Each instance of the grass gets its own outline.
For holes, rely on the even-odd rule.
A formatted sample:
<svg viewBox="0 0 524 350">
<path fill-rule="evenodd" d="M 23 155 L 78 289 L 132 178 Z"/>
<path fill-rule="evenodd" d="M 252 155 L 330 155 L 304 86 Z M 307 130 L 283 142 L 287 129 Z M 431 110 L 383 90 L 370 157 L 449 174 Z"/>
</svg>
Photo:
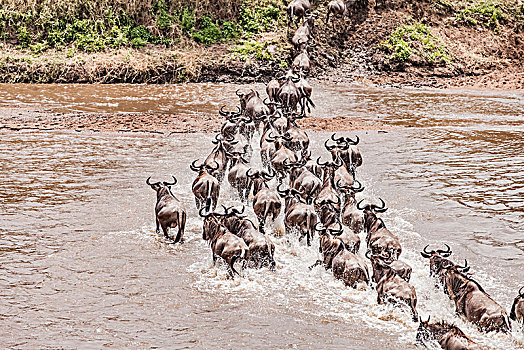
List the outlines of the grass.
<svg viewBox="0 0 524 350">
<path fill-rule="evenodd" d="M 382 41 L 379 46 L 385 53 L 386 60 L 401 62 L 413 62 L 416 56 L 422 59 L 424 63 L 429 65 L 438 64 L 445 64 L 450 63 L 452 59 L 448 50 L 440 39 L 431 34 L 430 29 L 423 23 L 418 22 L 413 24 L 402 25 L 393 31 L 386 40 Z"/>
<path fill-rule="evenodd" d="M 476 5 L 463 9 L 454 17 L 455 21 L 474 26 L 481 25 L 491 28 L 495 31 L 499 30 L 500 22 L 506 19 L 503 6 L 499 3 L 491 1 L 483 1 Z"/>
</svg>

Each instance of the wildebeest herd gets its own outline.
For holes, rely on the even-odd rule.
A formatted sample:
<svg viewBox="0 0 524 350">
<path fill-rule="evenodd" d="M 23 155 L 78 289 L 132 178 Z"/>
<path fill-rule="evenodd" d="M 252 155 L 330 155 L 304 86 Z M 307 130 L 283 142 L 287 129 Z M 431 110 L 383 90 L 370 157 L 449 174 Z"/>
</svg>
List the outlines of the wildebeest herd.
<svg viewBox="0 0 524 350">
<path fill-rule="evenodd" d="M 266 86 L 266 99 L 254 88 L 244 92 L 237 90 L 239 105 L 234 111 L 222 107 L 219 112 L 225 119 L 220 131 L 213 140 L 215 146 L 205 159 L 193 161 L 190 167 L 197 175 L 192 186 L 196 206 L 203 221 L 202 238 L 210 244 L 214 264 L 219 257 L 226 262 L 230 276 L 239 275 L 234 263 L 242 263 L 243 267 L 276 269 L 275 246 L 270 237 L 278 217 L 282 214 L 286 236 L 295 234 L 310 247 L 315 234 L 319 235 L 319 250 L 321 257 L 312 267 L 322 265 L 348 286 L 356 288 L 358 284 L 371 285 L 376 290 L 378 303 L 406 304 L 418 325 L 417 342 L 437 341 L 443 349 L 480 349 L 477 345 L 454 325 L 442 321 L 432 323 L 420 320 L 417 310 L 417 294 L 410 282 L 412 268 L 400 259 L 402 246 L 397 236 L 388 229 L 380 214 L 388 210 L 382 198 L 375 204 L 356 200 L 356 194 L 365 190 L 355 175 L 364 161 L 358 148 L 359 138 L 338 137 L 334 133 L 324 144 L 327 154 L 313 158 L 308 135 L 296 122 L 306 116 L 315 105 L 311 99 L 312 89 L 306 79 L 310 66 L 307 48 L 312 47 L 311 38 L 315 17 L 306 6 L 304 10 L 290 9 L 292 16 L 300 15 L 305 18 L 292 38 L 298 53 L 289 71 L 271 80 Z M 430 274 L 456 306 L 456 312 L 485 332 L 496 331 L 507 332 L 511 329 L 510 320 L 524 322 L 524 295 L 521 289 L 513 304 L 510 314 L 487 294 L 480 284 L 468 274 L 470 266 L 461 266 L 448 259 L 452 252 L 447 244 L 445 249 L 429 250 L 427 245 L 420 254 L 429 260 Z M 174 182 L 145 182 L 157 192 L 156 215 L 156 230 L 175 243 L 182 241 L 186 222 L 186 212 L 183 205 L 171 192 L 171 187 L 177 182 L 173 176 Z M 242 207 L 228 207 L 220 203 L 220 190 L 226 180 L 242 203 Z M 254 151 L 252 146 L 258 134 L 262 167 L 253 166 Z M 361 246 L 360 232 L 365 232 L 366 254 L 359 254 Z M 251 205 L 256 220 L 249 219 L 244 206 Z M 293 0 L 289 6 L 296 6 L 308 0 Z M 178 229 L 175 238 L 170 237 L 169 228 Z M 372 276 L 368 273 L 368 260 L 371 266 Z"/>
</svg>

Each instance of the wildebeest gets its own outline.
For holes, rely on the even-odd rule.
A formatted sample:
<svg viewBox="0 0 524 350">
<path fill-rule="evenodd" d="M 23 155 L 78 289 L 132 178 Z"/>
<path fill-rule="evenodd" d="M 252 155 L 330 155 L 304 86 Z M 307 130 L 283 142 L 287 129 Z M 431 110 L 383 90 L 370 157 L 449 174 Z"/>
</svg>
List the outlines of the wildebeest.
<svg viewBox="0 0 524 350">
<path fill-rule="evenodd" d="M 266 92 L 268 96 L 270 102 L 278 102 L 278 91 L 280 88 L 280 84 L 278 80 L 274 78 L 270 80 L 270 81 L 266 86 Z"/>
<path fill-rule="evenodd" d="M 469 277 L 459 270 L 456 265 L 449 265 L 445 267 L 444 278 L 444 283 L 445 289 L 449 297 L 455 304 L 457 313 L 464 315 L 467 320 L 477 325 L 481 331 L 497 331 L 508 332 L 510 329 L 509 320 L 505 310 L 486 293 L 479 283 Z"/>
<path fill-rule="evenodd" d="M 334 276 L 339 279 L 342 279 L 346 285 L 356 289 L 358 283 L 362 283 L 369 284 L 370 281 L 367 266 L 361 257 L 345 248 L 345 244 L 343 243 L 339 246 L 338 251 L 332 261 L 332 267 Z"/>
<path fill-rule="evenodd" d="M 305 167 L 305 160 L 303 159 L 302 161 L 294 163 L 285 163 L 286 168 L 290 173 L 290 187 L 295 189 L 300 192 L 304 194 L 304 200 L 310 204 L 312 200 L 316 197 L 320 190 L 322 186 L 322 181 Z"/>
<path fill-rule="evenodd" d="M 212 142 L 212 143 L 216 145 L 210 153 L 205 159 L 203 164 L 210 170 L 210 174 L 216 177 L 219 182 L 221 182 L 224 176 L 229 160 L 227 156 L 228 151 L 225 147 L 223 143 L 223 139 L 221 134 L 217 134 Z M 235 141 L 231 140 L 231 144 Z"/>
<path fill-rule="evenodd" d="M 307 12 L 311 11 L 311 4 L 309 0 L 294 0 L 289 3 L 287 8 L 288 24 L 288 30 L 293 20 L 298 28 L 298 21 L 304 18 Z M 296 16 L 296 20 L 294 20 L 295 18 Z"/>
<path fill-rule="evenodd" d="M 289 113 L 287 117 L 288 121 L 287 130 L 283 135 L 286 140 L 284 144 L 291 150 L 296 152 L 308 149 L 310 141 L 308 136 L 306 132 L 299 127 L 296 122 L 295 118 L 302 118 L 302 116 L 294 115 L 293 113 Z"/>
<path fill-rule="evenodd" d="M 221 257 L 227 263 L 229 272 L 231 277 L 234 277 L 234 273 L 239 274 L 234 267 L 235 262 L 239 259 L 246 259 L 247 257 L 248 247 L 243 239 L 231 233 L 221 222 L 221 214 L 210 212 L 206 212 L 203 207 L 199 212 L 200 216 L 204 218 L 203 231 L 203 239 L 209 242 L 212 252 L 213 264 L 215 264 L 217 257 Z"/>
<path fill-rule="evenodd" d="M 258 92 L 253 90 L 246 94 L 242 94 L 237 89 L 237 96 L 239 96 L 243 115 L 249 118 L 253 124 L 251 128 L 247 123 L 245 135 L 250 141 L 254 132 L 258 126 L 259 122 L 271 114 L 268 106 L 264 102 L 261 98 Z"/>
<path fill-rule="evenodd" d="M 524 292 L 523 294 L 524 286 L 519 289 L 518 295 L 513 302 L 510 314 L 510 318 L 515 321 L 524 322 Z"/>
<path fill-rule="evenodd" d="M 248 180 L 247 173 L 249 169 L 248 162 L 243 156 L 243 154 L 236 152 L 231 158 L 231 167 L 228 174 L 228 180 L 230 184 L 237 192 L 239 196 L 241 201 L 245 201 L 247 198 L 247 190 Z"/>
<path fill-rule="evenodd" d="M 244 211 L 244 206 L 240 212 L 235 208 L 225 208 L 224 206 L 225 214 L 221 221 L 227 229 L 232 233 L 242 238 L 248 247 L 247 260 L 249 266 L 258 268 L 267 267 L 271 269 L 275 269 L 275 262 L 274 258 L 275 246 L 271 240 L 267 236 L 260 233 L 251 220 L 242 215 Z"/>
<path fill-rule="evenodd" d="M 296 49 L 300 49 L 301 47 L 306 46 L 309 42 L 312 35 L 315 29 L 314 25 L 314 21 L 318 16 L 315 14 L 311 14 L 297 29 L 291 40 Z"/>
<path fill-rule="evenodd" d="M 395 272 L 398 275 L 407 282 L 409 283 L 412 272 L 412 267 L 406 263 L 400 260 L 398 260 L 392 259 L 390 255 L 389 254 L 387 255 L 383 255 L 379 257 L 388 264 Z M 367 258 L 371 260 L 370 256 L 368 255 L 372 252 L 368 250 L 365 255 Z"/>
<path fill-rule="evenodd" d="M 329 21 L 330 14 L 343 17 L 349 14 L 349 12 L 346 4 L 345 1 L 341 0 L 333 0 L 328 3 L 327 8 L 327 14 L 325 24 L 326 22 L 326 26 L 328 25 Z M 333 27 L 334 29 L 334 25 L 335 21 L 333 21 Z"/>
<path fill-rule="evenodd" d="M 311 107 L 316 108 L 316 106 L 311 99 L 312 92 L 312 88 L 308 81 L 305 78 L 303 74 L 301 74 L 300 79 L 296 82 L 295 86 L 296 86 L 299 92 L 299 102 L 301 109 L 301 115 L 304 116 L 306 115 L 306 110 L 307 108 L 307 113 L 311 113 Z"/>
<path fill-rule="evenodd" d="M 342 186 L 340 183 L 337 185 L 338 189 L 344 193 L 344 203 L 341 215 L 342 223 L 350 228 L 358 235 L 363 229 L 364 225 L 364 220 L 362 212 L 357 208 L 357 202 L 355 196 L 355 194 L 364 190 L 364 186 L 357 180 L 355 180 L 356 185 L 350 186 Z"/>
<path fill-rule="evenodd" d="M 293 229 L 298 229 L 301 239 L 306 235 L 307 245 L 311 246 L 311 240 L 314 233 L 314 227 L 318 220 L 317 215 L 313 206 L 306 203 L 301 197 L 302 193 L 293 189 L 281 190 L 279 185 L 277 189 L 281 197 L 285 197 L 285 217 L 284 221 L 287 234 Z"/>
<path fill-rule="evenodd" d="M 443 275 L 444 267 L 454 264 L 449 260 L 445 258 L 449 257 L 452 253 L 451 248 L 445 243 L 446 251 L 441 249 L 428 251 L 429 245 L 426 245 L 421 253 L 424 258 L 430 259 L 430 276 L 435 277 L 438 282 L 443 286 Z M 468 267 L 467 270 L 462 270 L 465 272 L 470 269 Z"/>
<path fill-rule="evenodd" d="M 275 221 L 281 211 L 281 202 L 279 194 L 269 188 L 266 182 L 270 180 L 275 176 L 275 172 L 269 173 L 262 171 L 253 171 L 249 168 L 247 175 L 250 180 L 248 188 L 248 195 L 252 185 L 253 189 L 253 209 L 259 221 L 259 229 L 261 233 L 265 233 L 265 225 L 268 219 L 272 221 Z"/>
<path fill-rule="evenodd" d="M 284 142 L 292 140 L 288 136 L 282 135 L 278 135 L 273 137 L 270 132 L 270 135 L 266 137 L 266 141 L 274 142 L 275 146 L 275 151 L 270 160 L 271 165 L 277 173 L 277 177 L 280 182 L 286 175 L 285 170 L 285 163 L 294 163 L 298 160 L 297 155 L 284 144 Z"/>
<path fill-rule="evenodd" d="M 182 202 L 175 197 L 171 191 L 171 187 L 177 183 L 177 179 L 173 176 L 174 183 L 160 182 L 150 183 L 151 176 L 146 180 L 146 184 L 156 191 L 157 195 L 157 201 L 155 207 L 156 233 L 159 233 L 161 227 L 165 237 L 169 239 L 169 228 L 178 228 L 178 232 L 174 242 L 177 243 L 183 239 L 186 221 L 186 211 Z"/>
<path fill-rule="evenodd" d="M 286 111 L 296 111 L 301 96 L 299 91 L 296 85 L 299 82 L 300 78 L 291 75 L 287 77 L 287 79 L 281 84 L 280 88 L 277 93 L 278 99 Z"/>
<path fill-rule="evenodd" d="M 322 202 L 331 202 L 334 206 L 338 215 L 341 211 L 341 200 L 336 189 L 334 179 L 334 174 L 336 169 L 342 165 L 342 161 L 338 158 L 333 162 L 327 162 L 321 163 L 320 161 L 321 157 L 317 157 L 317 164 L 323 168 L 323 172 L 324 176 L 322 187 L 315 201 L 315 207 L 319 210 L 320 208 L 318 204 Z"/>
<path fill-rule="evenodd" d="M 310 45 L 306 45 L 302 46 L 302 47 L 299 54 L 293 59 L 292 66 L 293 72 L 296 74 L 308 74 L 310 70 L 310 61 L 309 56 L 307 51 L 308 47 L 312 47 L 311 43 Z M 300 41 L 299 44 L 300 46 Z"/>
<path fill-rule="evenodd" d="M 349 148 L 342 150 L 340 150 L 339 155 L 348 169 L 350 169 L 350 172 L 354 172 L 355 169 L 361 166 L 363 161 L 361 153 L 357 145 L 360 143 L 360 139 L 357 135 L 354 140 L 348 137 L 342 137 L 336 138 L 335 135 L 337 134 L 332 134 L 331 139 L 336 142 L 340 145 L 348 144 Z"/>
<path fill-rule="evenodd" d="M 220 184 L 217 178 L 211 175 L 214 170 L 218 169 L 218 165 L 215 161 L 216 167 L 211 167 L 204 164 L 198 166 L 196 165 L 197 159 L 190 166 L 191 170 L 198 172 L 198 176 L 194 181 L 192 187 L 193 194 L 195 195 L 195 200 L 197 209 L 200 209 L 204 204 L 207 211 L 215 210 L 218 200 L 220 189 Z"/>
<path fill-rule="evenodd" d="M 417 344 L 427 345 L 425 343 L 429 341 L 437 341 L 443 350 L 480 350 L 481 348 L 473 341 L 462 332 L 459 328 L 452 324 L 449 324 L 443 321 L 434 323 L 429 323 L 429 317 L 427 321 L 420 320 L 419 326 L 417 330 L 416 340 Z"/>
<path fill-rule="evenodd" d="M 361 207 L 363 200 L 357 203 L 357 209 L 364 211 L 364 227 L 367 233 L 366 240 L 368 248 L 374 256 L 389 256 L 397 261 L 402 251 L 402 248 L 398 238 L 390 231 L 386 227 L 382 219 L 377 217 L 376 213 L 381 212 L 385 212 L 387 209 L 383 200 L 380 198 L 381 206 L 370 204 Z"/>
<path fill-rule="evenodd" d="M 376 289 L 378 294 L 377 299 L 378 303 L 389 302 L 394 303 L 398 301 L 402 302 L 409 306 L 412 312 L 414 322 L 418 321 L 418 313 L 416 309 L 417 299 L 415 288 L 402 278 L 396 272 L 387 262 L 372 254 L 367 256 L 371 259 L 373 270 L 373 279 L 377 282 Z"/>
</svg>

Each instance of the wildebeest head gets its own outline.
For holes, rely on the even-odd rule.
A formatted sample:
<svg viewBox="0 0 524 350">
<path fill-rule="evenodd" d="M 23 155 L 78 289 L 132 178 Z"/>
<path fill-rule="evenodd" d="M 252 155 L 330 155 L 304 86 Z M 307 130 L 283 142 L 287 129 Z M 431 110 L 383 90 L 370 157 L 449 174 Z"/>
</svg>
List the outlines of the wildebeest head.
<svg viewBox="0 0 524 350">
<path fill-rule="evenodd" d="M 364 211 L 364 225 L 368 233 L 379 221 L 375 213 L 381 213 L 387 211 L 388 208 L 385 207 L 385 202 L 380 198 L 381 205 L 380 206 L 373 204 L 366 204 L 365 206 L 361 206 L 364 200 L 359 201 L 357 204 L 357 209 Z"/>
<path fill-rule="evenodd" d="M 518 295 L 514 300 L 510 313 L 510 318 L 515 321 L 524 321 L 524 315 L 522 311 L 524 308 L 523 309 L 522 305 L 524 302 L 524 286 L 519 289 Z"/>
<path fill-rule="evenodd" d="M 463 338 L 468 338 L 459 328 L 452 324 L 442 321 L 434 323 L 429 323 L 430 318 L 429 316 L 427 321 L 423 321 L 420 317 L 419 320 L 419 326 L 417 330 L 416 343 L 422 345 L 429 341 L 440 341 L 446 334 L 451 332 L 455 336 Z"/>
<path fill-rule="evenodd" d="M 267 181 L 270 181 L 276 174 L 274 170 L 272 169 L 268 172 L 260 170 L 253 170 L 251 167 L 246 174 L 249 180 L 248 186 L 248 194 L 252 185 L 253 187 L 253 195 L 256 195 L 263 187 L 267 187 Z"/>
<path fill-rule="evenodd" d="M 445 243 L 446 250 L 438 249 L 440 250 L 427 250 L 429 245 L 425 246 L 421 254 L 425 258 L 430 258 L 430 276 L 440 276 L 443 269 L 453 263 L 449 260 L 445 258 L 449 257 L 452 253 L 451 248 Z"/>
<path fill-rule="evenodd" d="M 206 208 L 200 208 L 199 215 L 204 219 L 203 230 L 203 234 L 202 238 L 207 241 L 212 240 L 219 234 L 223 226 L 221 221 L 223 216 L 226 215 L 216 212 L 206 212 Z"/>
<path fill-rule="evenodd" d="M 151 177 L 146 178 L 146 184 L 150 186 L 151 188 L 157 192 L 157 201 L 161 198 L 166 195 L 169 195 L 174 196 L 171 192 L 171 186 L 175 185 L 177 182 L 176 178 L 172 175 L 174 182 L 170 183 L 163 181 L 165 182 L 159 182 L 151 183 L 150 181 Z"/>
<path fill-rule="evenodd" d="M 219 168 L 219 164 L 215 161 L 214 162 L 214 166 L 207 165 L 205 164 L 197 165 L 195 164 L 199 161 L 198 160 L 194 160 L 190 166 L 190 169 L 194 171 L 199 173 L 199 175 L 201 175 L 205 172 L 211 175 Z"/>
<path fill-rule="evenodd" d="M 306 203 L 304 199 L 301 197 L 305 194 L 304 193 L 293 188 L 289 188 L 285 190 L 279 187 L 283 184 L 279 184 L 277 187 L 277 191 L 282 198 L 284 198 L 286 208 L 288 208 L 294 203 L 300 202 L 305 203 Z"/>
<path fill-rule="evenodd" d="M 257 92 L 252 89 L 247 93 L 241 93 L 240 90 L 237 90 L 236 93 L 240 100 L 241 110 L 243 112 L 245 111 L 247 103 L 250 99 L 256 96 L 258 96 L 258 92 Z"/>
</svg>

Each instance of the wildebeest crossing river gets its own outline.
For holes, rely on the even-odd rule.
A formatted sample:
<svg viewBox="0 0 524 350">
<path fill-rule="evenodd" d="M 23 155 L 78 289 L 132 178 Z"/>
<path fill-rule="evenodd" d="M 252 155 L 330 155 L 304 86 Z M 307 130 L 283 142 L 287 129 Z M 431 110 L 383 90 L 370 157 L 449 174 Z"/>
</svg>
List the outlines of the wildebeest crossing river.
<svg viewBox="0 0 524 350">
<path fill-rule="evenodd" d="M 13 348 L 155 347 L 172 348 L 250 348 L 397 349 L 414 348 L 416 325 L 408 313 L 387 305 L 377 305 L 375 291 L 370 288 L 349 289 L 321 267 L 307 269 L 318 257 L 318 236 L 310 247 L 290 236 L 275 237 L 277 271 L 245 269 L 242 278 L 228 279 L 225 266 L 212 267 L 210 250 L 202 239 L 201 226 L 190 190 L 194 174 L 188 169 L 191 161 L 208 153 L 213 135 L 197 134 L 152 135 L 123 133 L 0 131 L 0 264 L 1 268 L 0 345 Z M 364 162 L 357 175 L 367 190 L 359 198 L 384 198 L 390 209 L 383 215 L 390 229 L 398 235 L 404 247 L 403 258 L 414 268 L 411 282 L 417 290 L 419 315 L 453 321 L 479 344 L 496 349 L 524 348 L 524 337 L 520 329 L 508 334 L 482 334 L 471 324 L 454 315 L 454 306 L 428 275 L 427 261 L 418 252 L 427 244 L 452 246 L 457 261 L 462 256 L 474 267 L 475 277 L 492 297 L 508 310 L 524 280 L 524 120 L 524 95 L 508 92 L 427 91 L 332 86 L 315 88 L 316 116 L 354 115 L 371 119 L 379 118 L 399 127 L 384 133 L 374 130 L 342 133 L 349 136 L 359 135 Z M 65 101 L 58 92 L 42 100 L 44 107 L 105 111 L 166 110 L 182 105 L 185 113 L 206 112 L 233 98 L 236 85 L 198 86 L 186 85 L 174 96 L 168 95 L 169 86 L 143 87 L 147 107 L 128 96 L 140 97 L 140 86 L 98 87 L 99 100 L 74 98 Z M 188 208 L 188 225 L 184 245 L 166 245 L 161 235 L 155 235 L 153 215 L 154 194 L 144 182 L 148 176 L 166 180 L 173 173 L 180 182 L 172 189 Z M 38 104 L 39 96 L 3 86 L 0 95 L 10 97 L 11 103 Z M 330 134 L 310 131 L 313 154 L 327 154 L 322 143 Z M 228 203 L 236 204 L 234 192 L 226 186 L 220 197 Z"/>
</svg>

